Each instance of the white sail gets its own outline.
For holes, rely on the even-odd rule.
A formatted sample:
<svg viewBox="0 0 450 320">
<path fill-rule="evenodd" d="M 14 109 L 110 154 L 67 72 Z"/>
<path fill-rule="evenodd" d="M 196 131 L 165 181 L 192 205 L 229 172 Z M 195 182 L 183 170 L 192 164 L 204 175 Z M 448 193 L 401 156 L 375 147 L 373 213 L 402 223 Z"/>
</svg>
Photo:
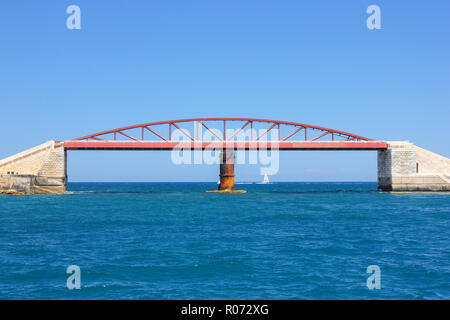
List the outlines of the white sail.
<svg viewBox="0 0 450 320">
<path fill-rule="evenodd" d="M 267 172 L 264 176 L 263 182 L 261 183 L 268 184 L 270 182 L 268 177 Z"/>
</svg>

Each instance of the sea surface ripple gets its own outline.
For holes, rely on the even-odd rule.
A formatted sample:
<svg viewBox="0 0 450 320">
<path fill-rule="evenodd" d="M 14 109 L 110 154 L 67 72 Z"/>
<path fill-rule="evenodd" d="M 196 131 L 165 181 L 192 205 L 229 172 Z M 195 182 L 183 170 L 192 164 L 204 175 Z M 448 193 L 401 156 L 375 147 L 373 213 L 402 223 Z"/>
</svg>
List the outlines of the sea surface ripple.
<svg viewBox="0 0 450 320">
<path fill-rule="evenodd" d="M 392 194 L 377 192 L 375 183 L 307 183 L 241 184 L 236 187 L 248 190 L 246 194 L 207 194 L 205 190 L 218 188 L 215 183 L 71 183 L 66 195 L 0 196 L 0 299 L 450 299 L 450 194 Z M 81 290 L 69 290 L 66 286 L 68 265 L 78 265 L 81 270 Z M 368 265 L 378 265 L 381 271 L 381 290 L 369 290 L 366 285 Z"/>
</svg>

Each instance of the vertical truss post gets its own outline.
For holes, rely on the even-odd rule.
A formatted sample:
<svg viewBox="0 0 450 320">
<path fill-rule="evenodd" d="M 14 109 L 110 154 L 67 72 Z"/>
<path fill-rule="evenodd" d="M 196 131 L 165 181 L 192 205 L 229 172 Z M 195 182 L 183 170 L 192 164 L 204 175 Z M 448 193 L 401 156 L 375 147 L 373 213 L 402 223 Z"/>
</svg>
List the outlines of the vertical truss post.
<svg viewBox="0 0 450 320">
<path fill-rule="evenodd" d="M 199 122 L 197 121 L 195 121 L 196 125 L 196 139 L 198 142 L 199 138 Z"/>
<path fill-rule="evenodd" d="M 224 120 L 223 123 L 223 140 L 226 141 L 226 120 Z"/>
<path fill-rule="evenodd" d="M 279 142 L 281 138 L 280 135 L 280 125 L 278 122 L 278 140 Z"/>
</svg>

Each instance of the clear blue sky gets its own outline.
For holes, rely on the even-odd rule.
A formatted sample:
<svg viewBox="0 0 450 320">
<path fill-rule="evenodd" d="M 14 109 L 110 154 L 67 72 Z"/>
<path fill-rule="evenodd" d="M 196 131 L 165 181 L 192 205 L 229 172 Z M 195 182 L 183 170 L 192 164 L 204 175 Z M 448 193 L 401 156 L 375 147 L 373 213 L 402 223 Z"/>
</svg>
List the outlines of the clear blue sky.
<svg viewBox="0 0 450 320">
<path fill-rule="evenodd" d="M 449 157 L 450 89 L 450 1 L 261 1 L 240 0 L 176 1 L 96 1 L 92 0 L 52 1 L 2 0 L 0 4 L 0 107 L 1 113 L 0 159 L 52 139 L 62 140 L 117 127 L 153 121 L 206 116 L 254 117 L 294 121 L 338 129 L 381 140 L 408 140 L 420 146 Z M 217 166 L 174 166 L 168 152 L 93 152 L 69 152 L 69 181 L 216 181 L 218 173 Z M 281 170 L 272 180 L 362 180 L 376 181 L 376 152 L 291 152 L 281 154 Z M 66 8 L 73 3 L 81 7 L 82 14 L 82 30 L 66 29 Z M 368 30 L 366 9 L 371 3 L 381 7 L 381 30 Z M 260 180 L 258 166 L 238 167 L 239 180 Z"/>
</svg>

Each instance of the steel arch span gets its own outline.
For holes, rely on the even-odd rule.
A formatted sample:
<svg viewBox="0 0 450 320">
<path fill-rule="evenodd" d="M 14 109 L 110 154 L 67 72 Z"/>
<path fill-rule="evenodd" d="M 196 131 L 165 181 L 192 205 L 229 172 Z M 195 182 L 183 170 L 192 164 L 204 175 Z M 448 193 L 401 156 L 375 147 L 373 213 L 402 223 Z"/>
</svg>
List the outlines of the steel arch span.
<svg viewBox="0 0 450 320">
<path fill-rule="evenodd" d="M 387 148 L 387 143 L 342 131 L 323 127 L 294 122 L 252 118 L 192 118 L 184 119 L 153 122 L 118 128 L 88 135 L 78 138 L 62 142 L 67 150 L 169 150 L 177 148 L 190 149 L 223 149 L 227 148 L 248 150 L 253 149 L 308 150 L 322 149 L 327 150 L 378 150 Z"/>
</svg>

